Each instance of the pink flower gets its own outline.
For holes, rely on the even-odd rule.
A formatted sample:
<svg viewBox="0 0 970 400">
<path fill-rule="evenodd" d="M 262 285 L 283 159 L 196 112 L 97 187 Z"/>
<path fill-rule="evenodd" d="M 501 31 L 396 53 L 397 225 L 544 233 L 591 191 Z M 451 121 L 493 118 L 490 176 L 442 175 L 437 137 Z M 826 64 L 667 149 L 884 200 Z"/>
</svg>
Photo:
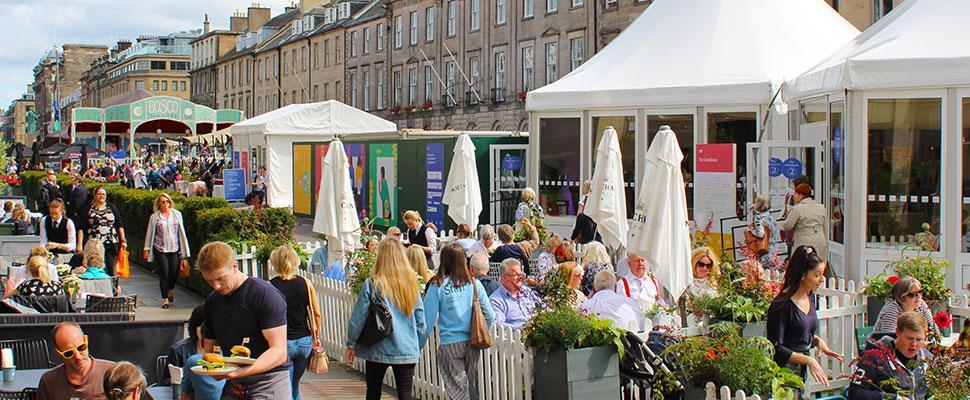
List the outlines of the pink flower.
<svg viewBox="0 0 970 400">
<path fill-rule="evenodd" d="M 887 282 L 894 284 L 899 281 L 899 277 L 894 275 L 893 276 L 889 276 L 887 279 Z"/>
<path fill-rule="evenodd" d="M 934 319 L 934 321 L 939 328 L 942 329 L 948 328 L 952 326 L 952 316 L 948 313 L 942 311 L 937 313 Z"/>
</svg>

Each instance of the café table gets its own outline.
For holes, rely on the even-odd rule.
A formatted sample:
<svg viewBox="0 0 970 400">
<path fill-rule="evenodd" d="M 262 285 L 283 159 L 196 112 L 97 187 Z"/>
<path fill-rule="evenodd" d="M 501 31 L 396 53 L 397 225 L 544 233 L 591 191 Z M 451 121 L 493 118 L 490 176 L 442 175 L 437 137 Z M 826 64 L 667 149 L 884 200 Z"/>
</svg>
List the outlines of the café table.
<svg viewBox="0 0 970 400">
<path fill-rule="evenodd" d="M 179 393 L 178 385 L 162 385 L 156 386 L 149 387 L 147 391 L 148 391 L 154 400 L 175 400 L 179 399 Z"/>
<path fill-rule="evenodd" d="M 19 369 L 15 371 L 14 381 L 8 382 L 0 380 L 0 392 L 14 393 L 18 393 L 28 388 L 37 388 L 42 375 L 49 370 L 47 369 L 29 369 L 21 370 Z"/>
</svg>

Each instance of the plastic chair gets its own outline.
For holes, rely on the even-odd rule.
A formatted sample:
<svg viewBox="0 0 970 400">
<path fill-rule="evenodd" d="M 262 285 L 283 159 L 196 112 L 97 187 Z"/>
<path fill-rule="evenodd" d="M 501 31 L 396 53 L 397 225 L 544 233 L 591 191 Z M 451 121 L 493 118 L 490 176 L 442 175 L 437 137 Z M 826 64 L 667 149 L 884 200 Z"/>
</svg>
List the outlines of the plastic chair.
<svg viewBox="0 0 970 400">
<path fill-rule="evenodd" d="M 860 327 L 855 329 L 855 334 L 857 350 L 859 356 L 865 352 L 866 345 L 868 338 L 873 331 L 875 326 L 866 326 L 864 327 Z"/>
<path fill-rule="evenodd" d="M 15 364 L 21 369 L 46 369 L 54 366 L 51 362 L 50 357 L 50 353 L 46 339 L 19 339 L 17 340 L 0 340 L 0 348 L 11 348 L 14 355 Z"/>
<path fill-rule="evenodd" d="M 21 400 L 36 400 L 38 391 L 38 389 L 34 388 L 25 388 L 21 393 Z"/>
<path fill-rule="evenodd" d="M 157 358 L 155 366 L 156 367 L 155 374 L 155 383 L 152 385 L 159 385 L 163 381 L 164 377 L 164 372 L 167 371 L 168 365 L 168 355 L 162 355 Z"/>
</svg>

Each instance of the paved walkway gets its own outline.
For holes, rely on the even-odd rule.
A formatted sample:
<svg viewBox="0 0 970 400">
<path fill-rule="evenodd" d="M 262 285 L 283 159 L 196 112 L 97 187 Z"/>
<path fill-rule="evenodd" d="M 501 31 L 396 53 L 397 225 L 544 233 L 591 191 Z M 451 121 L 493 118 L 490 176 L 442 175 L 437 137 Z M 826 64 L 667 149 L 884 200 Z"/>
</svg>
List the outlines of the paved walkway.
<svg viewBox="0 0 970 400">
<path fill-rule="evenodd" d="M 161 309 L 162 299 L 156 275 L 148 269 L 134 266 L 130 278 L 121 282 L 123 294 L 138 294 L 136 320 L 187 320 L 195 307 L 205 301 L 202 297 L 180 286 L 175 289 L 175 305 L 167 309 Z M 335 360 L 331 360 L 331 372 L 322 376 L 307 372 L 301 381 L 301 398 L 307 400 L 361 400 L 365 398 L 366 388 L 362 374 Z M 385 388 L 383 399 L 394 399 L 393 393 Z"/>
</svg>

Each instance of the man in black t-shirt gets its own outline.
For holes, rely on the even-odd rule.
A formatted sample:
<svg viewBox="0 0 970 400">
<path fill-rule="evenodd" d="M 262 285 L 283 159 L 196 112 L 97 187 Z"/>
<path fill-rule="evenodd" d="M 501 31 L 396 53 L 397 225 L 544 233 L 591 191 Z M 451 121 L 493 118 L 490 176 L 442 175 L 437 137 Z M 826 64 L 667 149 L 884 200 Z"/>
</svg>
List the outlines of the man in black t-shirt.
<svg viewBox="0 0 970 400">
<path fill-rule="evenodd" d="M 213 242 L 204 246 L 199 252 L 197 266 L 203 277 L 214 290 L 205 301 L 204 311 L 203 338 L 206 352 L 213 352 L 213 347 L 218 345 L 225 355 L 232 346 L 241 345 L 245 338 L 249 339 L 247 346 L 251 351 L 251 357 L 257 359 L 253 365 L 243 366 L 224 377 L 230 380 L 224 391 L 224 397 L 253 399 L 290 398 L 291 392 L 286 342 L 287 327 L 286 322 L 286 302 L 281 293 L 266 281 L 244 275 L 238 269 L 234 251 L 224 242 Z"/>
</svg>

